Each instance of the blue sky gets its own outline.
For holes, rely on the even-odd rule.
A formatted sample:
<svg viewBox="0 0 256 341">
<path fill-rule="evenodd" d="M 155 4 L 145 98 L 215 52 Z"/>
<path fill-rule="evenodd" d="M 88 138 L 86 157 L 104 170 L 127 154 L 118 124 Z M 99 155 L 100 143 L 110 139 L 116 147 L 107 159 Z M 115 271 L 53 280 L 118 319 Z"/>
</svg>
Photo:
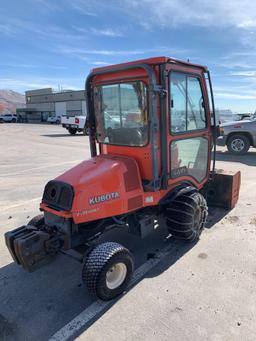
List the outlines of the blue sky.
<svg viewBox="0 0 256 341">
<path fill-rule="evenodd" d="M 2 0 L 0 4 L 0 40 L 1 44 L 0 63 L 0 88 L 10 89 L 22 92 L 26 90 L 44 87 L 83 89 L 86 76 L 91 68 L 103 65 L 111 64 L 153 56 L 166 55 L 207 65 L 212 73 L 216 105 L 220 108 L 229 108 L 237 112 L 256 111 L 256 1 L 220 0 L 209 1 L 199 0 L 110 0 L 106 1 L 90 0 Z"/>
</svg>

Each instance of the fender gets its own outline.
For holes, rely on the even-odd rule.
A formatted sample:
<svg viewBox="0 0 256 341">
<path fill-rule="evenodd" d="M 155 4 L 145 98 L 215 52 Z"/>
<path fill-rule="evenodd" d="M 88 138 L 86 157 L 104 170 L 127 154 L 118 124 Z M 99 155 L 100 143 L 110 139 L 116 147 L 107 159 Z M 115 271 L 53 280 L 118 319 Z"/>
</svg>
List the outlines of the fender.
<svg viewBox="0 0 256 341">
<path fill-rule="evenodd" d="M 174 200 L 180 195 L 196 192 L 198 192 L 198 189 L 193 186 L 189 183 L 183 183 L 179 185 L 174 189 L 170 190 L 171 191 L 167 193 L 165 197 L 162 198 L 159 202 L 160 205 L 165 205 L 169 204 Z"/>
</svg>

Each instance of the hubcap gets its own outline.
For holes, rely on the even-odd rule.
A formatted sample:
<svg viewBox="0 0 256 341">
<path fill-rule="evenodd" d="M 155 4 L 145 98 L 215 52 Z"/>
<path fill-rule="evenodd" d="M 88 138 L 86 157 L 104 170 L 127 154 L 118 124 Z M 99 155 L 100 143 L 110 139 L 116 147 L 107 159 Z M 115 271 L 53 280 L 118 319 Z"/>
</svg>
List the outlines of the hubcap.
<svg viewBox="0 0 256 341">
<path fill-rule="evenodd" d="M 123 263 L 116 263 L 116 264 L 112 266 L 106 274 L 106 284 L 109 289 L 115 289 L 121 285 L 124 281 L 126 277 L 127 272 L 127 268 L 125 264 Z"/>
<path fill-rule="evenodd" d="M 237 152 L 241 152 L 244 148 L 245 146 L 244 141 L 238 138 L 234 139 L 231 143 L 231 146 L 234 151 Z"/>
</svg>

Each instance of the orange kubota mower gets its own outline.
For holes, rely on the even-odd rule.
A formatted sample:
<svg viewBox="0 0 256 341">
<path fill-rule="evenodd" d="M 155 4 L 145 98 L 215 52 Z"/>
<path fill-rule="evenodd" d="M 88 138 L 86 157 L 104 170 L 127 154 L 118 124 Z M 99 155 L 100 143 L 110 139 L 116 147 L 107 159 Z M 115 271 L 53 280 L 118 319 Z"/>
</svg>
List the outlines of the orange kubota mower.
<svg viewBox="0 0 256 341">
<path fill-rule="evenodd" d="M 205 225 L 207 217 L 207 199 L 213 203 L 232 208 L 238 199 L 240 180 L 240 172 L 233 175 L 224 173 L 216 175 L 214 170 L 215 150 L 216 127 L 210 74 L 206 67 L 165 57 L 158 57 L 94 69 L 89 75 L 86 81 L 86 90 L 90 138 L 91 158 L 81 163 L 48 183 L 45 188 L 40 208 L 43 214 L 32 219 L 28 224 L 6 233 L 5 237 L 8 248 L 14 260 L 28 271 L 32 271 L 48 261 L 59 252 L 65 253 L 82 245 L 86 245 L 82 277 L 89 290 L 100 298 L 106 300 L 112 299 L 124 291 L 133 273 L 133 258 L 129 251 L 121 245 L 114 242 L 98 243 L 98 237 L 114 227 L 126 228 L 131 233 L 144 237 L 154 230 L 155 221 L 161 215 L 165 220 L 170 233 L 175 237 L 190 241 L 197 241 Z"/>
</svg>

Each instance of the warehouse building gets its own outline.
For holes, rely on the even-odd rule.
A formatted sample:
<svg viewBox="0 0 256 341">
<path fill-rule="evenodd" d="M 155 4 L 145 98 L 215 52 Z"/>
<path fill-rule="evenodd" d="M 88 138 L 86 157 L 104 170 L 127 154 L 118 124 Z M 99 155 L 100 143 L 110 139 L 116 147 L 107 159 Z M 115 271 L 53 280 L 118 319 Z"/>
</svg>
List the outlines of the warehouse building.
<svg viewBox="0 0 256 341">
<path fill-rule="evenodd" d="M 59 118 L 64 115 L 72 116 L 81 115 L 86 115 L 86 107 L 85 94 L 84 90 L 75 91 L 69 90 L 64 90 L 56 92 L 51 88 L 44 88 L 46 89 L 31 90 L 25 92 L 26 102 L 26 108 L 17 108 L 17 113 L 18 121 L 23 122 L 29 122 L 33 123 L 40 122 L 46 122 L 49 117 L 54 117 Z"/>
</svg>

